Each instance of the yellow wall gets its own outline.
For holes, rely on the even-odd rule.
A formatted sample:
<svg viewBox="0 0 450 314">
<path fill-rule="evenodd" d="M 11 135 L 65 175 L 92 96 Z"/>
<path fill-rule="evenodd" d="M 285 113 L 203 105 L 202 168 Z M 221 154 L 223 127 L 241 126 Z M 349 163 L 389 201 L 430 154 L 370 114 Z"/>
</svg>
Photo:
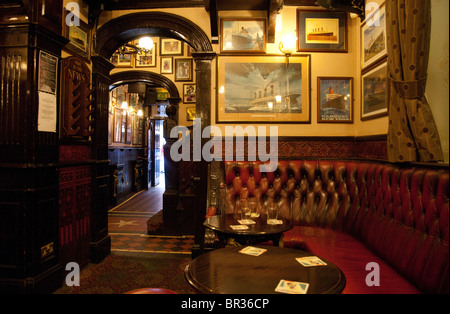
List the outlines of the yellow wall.
<svg viewBox="0 0 450 314">
<path fill-rule="evenodd" d="M 366 121 L 361 121 L 361 84 L 360 37 L 361 23 L 359 18 L 353 19 L 348 17 L 348 53 L 311 53 L 311 124 L 299 124 L 279 125 L 279 136 L 365 136 L 388 134 L 388 118 L 384 117 Z M 433 36 L 442 37 L 442 29 L 446 30 L 446 36 L 438 41 L 433 41 L 430 62 L 430 74 L 427 94 L 438 125 L 444 150 L 448 159 L 448 0 L 432 0 L 433 10 Z M 317 124 L 317 76 L 349 76 L 354 78 L 354 124 Z M 267 53 L 282 55 L 278 48 L 278 44 L 282 36 L 287 32 L 296 32 L 296 7 L 285 6 L 281 12 L 282 16 L 282 30 L 276 34 L 275 44 L 267 44 Z M 180 15 L 196 23 L 210 37 L 210 26 L 209 15 L 204 8 L 184 8 L 180 9 L 148 10 L 149 11 L 162 11 Z M 216 90 L 216 59 L 212 64 L 212 95 L 211 99 L 212 119 L 212 124 L 215 124 Z M 230 11 L 221 13 L 221 17 L 258 17 L 265 16 L 265 12 L 249 12 Z M 99 26 L 114 18 L 136 11 L 116 11 L 112 12 L 103 12 L 99 21 Z M 180 124 L 189 123 L 185 121 L 184 113 L 185 105 L 181 104 Z M 219 45 L 212 45 L 215 52 L 220 53 Z M 224 134 L 225 124 L 217 124 Z M 176 83 L 179 88 L 180 96 L 182 93 L 182 84 Z M 381 4 L 385 0 L 373 0 Z"/>
</svg>

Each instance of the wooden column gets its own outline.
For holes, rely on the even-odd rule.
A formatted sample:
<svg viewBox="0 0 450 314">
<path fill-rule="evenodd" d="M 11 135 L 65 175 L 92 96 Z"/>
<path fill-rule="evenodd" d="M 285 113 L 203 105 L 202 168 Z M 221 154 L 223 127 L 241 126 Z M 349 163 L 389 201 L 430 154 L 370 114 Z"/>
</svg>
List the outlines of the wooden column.
<svg viewBox="0 0 450 314">
<path fill-rule="evenodd" d="M 109 193 L 109 176 L 108 143 L 108 118 L 109 96 L 109 87 L 110 81 L 109 72 L 114 66 L 106 59 L 100 56 L 93 56 L 91 59 L 93 64 L 92 75 L 93 86 L 95 86 L 95 114 L 96 118 L 94 132 L 92 139 L 92 157 L 95 161 L 92 167 L 93 208 L 91 212 L 90 245 L 90 256 L 91 262 L 98 263 L 110 254 L 111 239 L 108 233 L 108 215 Z"/>
<path fill-rule="evenodd" d="M 59 288 L 62 282 L 63 269 L 59 262 L 58 209 L 58 170 L 57 166 L 59 145 L 57 132 L 44 132 L 38 130 L 39 92 L 45 89 L 38 84 L 40 75 L 44 73 L 42 53 L 58 60 L 61 54 L 61 49 L 67 41 L 61 36 L 62 0 L 49 0 L 44 7 L 41 1 L 10 1 L 0 6 L 0 176 L 0 218 L 0 293 L 47 293 Z M 58 80 L 52 76 L 54 71 L 50 69 L 50 98 L 55 99 L 58 105 L 59 93 L 57 88 Z"/>
<path fill-rule="evenodd" d="M 196 66 L 196 118 L 201 118 L 201 132 L 206 127 L 211 125 L 211 63 L 217 54 L 213 52 L 192 53 Z M 195 238 L 192 250 L 192 257 L 194 258 L 203 252 L 204 244 L 204 238 L 205 232 L 203 222 L 205 218 L 207 202 L 208 174 L 208 163 L 202 159 L 201 161 L 197 161 L 199 172 L 197 175 L 199 183 L 197 192 L 198 202 L 194 215 L 194 234 Z M 202 146 L 209 139 L 202 139 Z"/>
</svg>

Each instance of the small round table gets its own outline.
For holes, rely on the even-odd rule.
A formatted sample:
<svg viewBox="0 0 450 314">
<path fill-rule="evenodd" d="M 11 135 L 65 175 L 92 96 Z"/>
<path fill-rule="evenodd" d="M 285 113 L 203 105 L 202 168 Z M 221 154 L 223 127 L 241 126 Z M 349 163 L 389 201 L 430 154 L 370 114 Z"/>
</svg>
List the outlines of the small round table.
<svg viewBox="0 0 450 314">
<path fill-rule="evenodd" d="M 241 219 L 241 213 L 237 214 L 230 214 L 218 215 L 208 218 L 204 222 L 204 226 L 217 232 L 220 241 L 224 242 L 230 238 L 235 239 L 240 245 L 248 245 L 272 240 L 274 245 L 278 247 L 283 232 L 290 230 L 293 226 L 290 220 L 282 218 L 279 219 L 283 224 L 267 224 L 267 216 L 263 214 L 256 218 L 250 218 L 256 223 L 247 225 L 249 229 L 243 230 L 237 230 L 232 228 L 231 226 L 241 225 L 237 221 Z"/>
<path fill-rule="evenodd" d="M 295 281 L 309 284 L 307 294 L 336 294 L 342 292 L 346 283 L 345 276 L 337 266 L 323 259 L 327 266 L 304 267 L 295 259 L 301 257 L 312 256 L 309 252 L 299 250 L 269 246 L 253 246 L 268 250 L 264 253 L 258 256 L 247 255 L 239 252 L 243 247 L 230 247 L 214 250 L 199 256 L 192 261 L 185 269 L 185 277 L 187 281 L 197 292 L 207 294 L 277 294 L 275 290 L 281 280 Z"/>
</svg>

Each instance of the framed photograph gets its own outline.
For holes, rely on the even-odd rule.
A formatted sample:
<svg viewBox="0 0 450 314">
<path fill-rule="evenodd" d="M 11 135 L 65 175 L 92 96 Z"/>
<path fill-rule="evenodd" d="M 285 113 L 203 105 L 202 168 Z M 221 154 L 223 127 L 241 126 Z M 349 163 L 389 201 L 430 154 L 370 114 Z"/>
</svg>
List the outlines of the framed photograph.
<svg viewBox="0 0 450 314">
<path fill-rule="evenodd" d="M 195 103 L 196 101 L 196 84 L 184 84 L 183 87 L 183 102 L 186 103 Z"/>
<path fill-rule="evenodd" d="M 220 43 L 221 53 L 265 53 L 266 49 L 266 19 L 221 19 Z"/>
<path fill-rule="evenodd" d="M 386 21 L 386 15 L 384 3 L 379 9 L 369 16 L 361 26 L 361 54 L 362 70 L 366 69 L 370 66 L 386 56 L 387 56 L 387 44 Z"/>
<path fill-rule="evenodd" d="M 192 81 L 193 69 L 193 59 L 189 58 L 185 59 L 175 59 L 175 81 Z"/>
<path fill-rule="evenodd" d="M 160 44 L 160 54 L 161 56 L 166 55 L 175 55 L 182 56 L 183 54 L 183 42 L 182 42 L 178 40 L 166 38 L 162 38 Z"/>
<path fill-rule="evenodd" d="M 187 107 L 186 110 L 186 120 L 189 121 L 193 121 L 195 117 L 196 108 L 194 107 Z"/>
<path fill-rule="evenodd" d="M 240 122 L 257 123 L 310 123 L 310 55 L 297 55 L 290 57 L 290 64 L 286 67 L 285 56 L 242 56 L 238 58 L 231 56 L 218 56 L 217 70 L 218 76 L 218 87 L 216 117 L 218 123 Z"/>
<path fill-rule="evenodd" d="M 318 123 L 353 123 L 353 78 L 349 77 L 318 77 Z"/>
<path fill-rule="evenodd" d="M 117 142 L 118 143 L 122 142 L 122 109 L 116 108 L 114 108 L 114 123 L 113 138 L 113 142 Z"/>
<path fill-rule="evenodd" d="M 361 93 L 362 97 L 361 106 L 362 104 L 361 113 L 361 120 L 367 120 L 384 116 L 388 114 L 388 100 L 389 96 L 388 79 L 388 70 L 387 61 L 385 61 L 380 64 L 374 66 L 364 73 L 362 75 L 362 91 Z"/>
<path fill-rule="evenodd" d="M 161 74 L 173 74 L 173 57 L 160 57 L 161 66 L 160 71 Z"/>
<path fill-rule="evenodd" d="M 84 22 L 79 18 L 78 19 L 81 25 L 77 26 L 76 25 L 68 26 L 67 23 L 64 23 L 65 27 L 65 36 L 69 41 L 65 47 L 69 52 L 74 53 L 79 56 L 83 58 L 87 63 L 90 63 L 90 46 L 91 42 L 90 35 L 91 37 L 90 27 Z M 66 17 L 68 13 L 72 14 L 74 13 L 69 11 L 65 10 Z"/>
<path fill-rule="evenodd" d="M 304 52 L 340 52 L 344 53 L 348 51 L 347 24 L 347 12 L 337 12 L 306 10 L 297 9 L 297 39 L 298 47 L 297 51 Z"/>
<path fill-rule="evenodd" d="M 134 57 L 135 65 L 136 68 L 145 67 L 156 67 L 156 62 L 157 56 L 156 52 L 157 48 L 156 49 L 157 44 L 155 43 L 154 42 L 153 48 L 148 52 L 141 52 L 137 53 Z"/>
<path fill-rule="evenodd" d="M 116 51 L 112 56 L 111 55 L 110 61 L 115 67 L 124 68 L 131 68 L 133 65 L 133 55 L 130 53 L 124 52 L 126 53 L 120 53 Z"/>
</svg>

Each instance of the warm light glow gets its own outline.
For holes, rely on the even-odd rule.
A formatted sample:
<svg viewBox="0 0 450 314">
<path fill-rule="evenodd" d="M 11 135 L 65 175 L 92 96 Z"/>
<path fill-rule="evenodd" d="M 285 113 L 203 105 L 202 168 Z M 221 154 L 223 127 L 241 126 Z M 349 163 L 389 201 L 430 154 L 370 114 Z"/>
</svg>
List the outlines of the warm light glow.
<svg viewBox="0 0 450 314">
<path fill-rule="evenodd" d="M 269 109 L 273 109 L 273 102 L 268 102 L 268 107 Z"/>
<path fill-rule="evenodd" d="M 151 50 L 152 49 L 154 44 L 152 39 L 149 37 L 143 37 L 139 39 L 138 45 L 139 47 L 147 50 Z"/>
<path fill-rule="evenodd" d="M 279 13 L 278 12 L 276 19 L 276 32 L 280 32 L 282 29 L 282 15 Z"/>
<path fill-rule="evenodd" d="M 221 94 L 224 94 L 225 89 L 224 86 L 221 86 L 219 90 L 220 95 Z"/>
<path fill-rule="evenodd" d="M 296 49 L 296 45 L 297 37 L 291 33 L 287 33 L 281 40 L 280 44 L 279 42 L 279 47 L 280 51 L 287 55 L 291 55 L 295 50 Z"/>
<path fill-rule="evenodd" d="M 281 103 L 282 97 L 283 96 L 278 95 L 276 96 L 275 97 L 277 103 Z"/>
<path fill-rule="evenodd" d="M 125 101 L 123 101 L 121 105 L 121 109 L 127 110 L 128 108 L 128 103 Z"/>
<path fill-rule="evenodd" d="M 137 116 L 142 117 L 143 115 L 143 111 L 140 109 L 139 111 L 138 109 Z"/>
</svg>

